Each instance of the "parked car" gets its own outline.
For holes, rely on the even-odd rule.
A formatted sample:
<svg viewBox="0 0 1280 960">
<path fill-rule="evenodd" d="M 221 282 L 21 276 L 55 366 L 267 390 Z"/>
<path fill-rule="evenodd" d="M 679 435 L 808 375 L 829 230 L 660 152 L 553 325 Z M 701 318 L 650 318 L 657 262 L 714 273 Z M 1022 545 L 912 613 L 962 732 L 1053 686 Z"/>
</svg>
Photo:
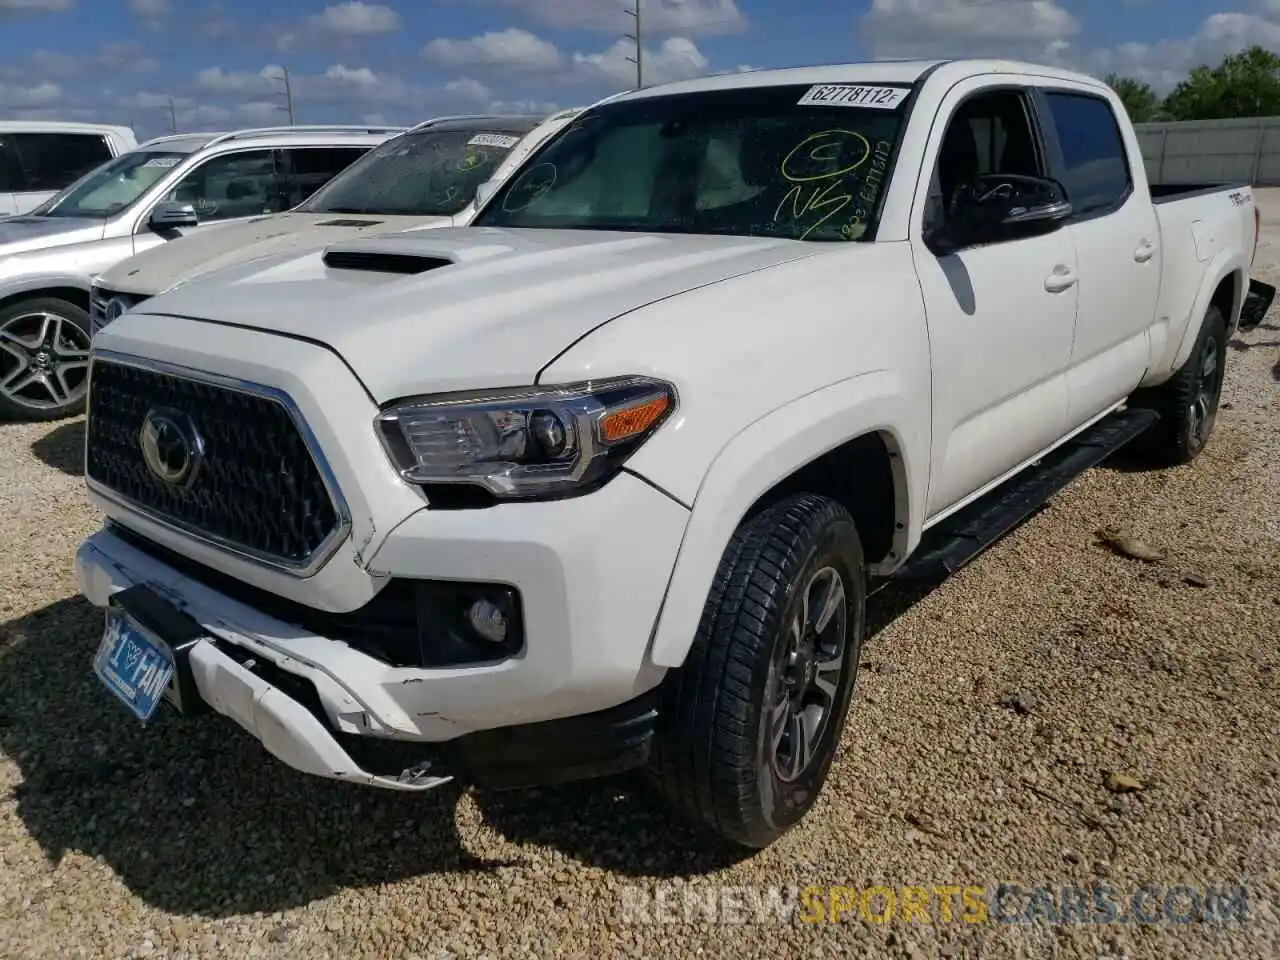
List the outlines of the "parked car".
<svg viewBox="0 0 1280 960">
<path fill-rule="evenodd" d="M 292 208 L 372 148 L 405 128 L 352 126 L 299 126 L 247 130 L 218 134 L 182 134 L 154 139 L 94 169 L 29 215 L 0 220 L 0 417 L 34 420 L 62 419 L 82 411 L 88 370 L 90 285 L 95 274 L 138 252 L 187 235 Z"/>
<path fill-rule="evenodd" d="M 94 282 L 90 302 L 91 329 L 95 331 L 145 299 L 199 274 L 275 253 L 320 247 L 339 238 L 466 224 L 475 213 L 473 199 L 477 185 L 491 179 L 499 183 L 531 151 L 564 126 L 577 111 L 568 110 L 544 119 L 525 116 L 473 116 L 434 118 L 380 145 L 296 208 L 285 213 L 256 218 L 213 232 L 202 233 L 149 249 L 123 261 L 99 275 Z"/>
<path fill-rule="evenodd" d="M 1211 437 L 1232 333 L 1260 322 L 1276 290 L 1249 277 L 1260 223 L 1248 184 L 1152 187 L 1123 104 L 1103 82 L 1075 72 L 1007 61 L 873 62 L 703 78 L 633 91 L 588 109 L 493 192 L 470 227 L 357 239 L 221 269 L 145 302 L 100 333 L 94 344 L 86 446 L 88 496 L 109 520 L 80 546 L 74 563 L 83 593 L 106 614 L 94 668 L 108 690 L 145 722 L 166 702 L 185 714 L 207 708 L 232 718 L 286 765 L 314 775 L 398 790 L 428 790 L 451 779 L 499 789 L 645 769 L 676 809 L 727 842 L 759 849 L 797 825 L 819 797 L 837 749 L 857 676 L 868 592 L 896 579 L 937 583 L 1007 531 L 1075 476 L 1132 440 L 1155 465 L 1191 463 Z"/>
<path fill-rule="evenodd" d="M 134 132 L 127 127 L 100 124 L 56 121 L 0 121 L 0 217 L 28 213 L 91 170 L 137 146 Z"/>
</svg>

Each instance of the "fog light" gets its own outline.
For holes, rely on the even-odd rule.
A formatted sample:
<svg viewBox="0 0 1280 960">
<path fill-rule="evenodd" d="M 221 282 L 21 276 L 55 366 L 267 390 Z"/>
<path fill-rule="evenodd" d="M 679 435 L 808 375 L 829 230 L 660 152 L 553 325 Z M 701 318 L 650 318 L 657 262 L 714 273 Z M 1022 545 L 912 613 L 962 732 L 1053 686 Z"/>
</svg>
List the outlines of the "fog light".
<svg viewBox="0 0 1280 960">
<path fill-rule="evenodd" d="M 503 610 L 488 599 L 481 599 L 473 602 L 468 611 L 468 619 L 471 627 L 481 637 L 494 643 L 502 643 L 507 639 L 508 619 Z"/>
</svg>

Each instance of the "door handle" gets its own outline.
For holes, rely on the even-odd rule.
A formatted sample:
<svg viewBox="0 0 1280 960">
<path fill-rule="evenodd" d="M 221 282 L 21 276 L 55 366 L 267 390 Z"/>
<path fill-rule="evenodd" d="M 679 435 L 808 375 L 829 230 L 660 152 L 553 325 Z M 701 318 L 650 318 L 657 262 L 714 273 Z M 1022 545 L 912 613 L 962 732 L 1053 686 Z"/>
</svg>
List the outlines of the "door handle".
<svg viewBox="0 0 1280 960">
<path fill-rule="evenodd" d="M 1145 238 L 1134 252 L 1134 260 L 1140 263 L 1144 263 L 1150 260 L 1154 255 L 1156 251 L 1156 246 Z"/>
<path fill-rule="evenodd" d="M 1054 271 L 1044 282 L 1045 289 L 1051 293 L 1059 293 L 1070 289 L 1077 281 L 1077 276 L 1074 270 L 1060 265 Z"/>
</svg>

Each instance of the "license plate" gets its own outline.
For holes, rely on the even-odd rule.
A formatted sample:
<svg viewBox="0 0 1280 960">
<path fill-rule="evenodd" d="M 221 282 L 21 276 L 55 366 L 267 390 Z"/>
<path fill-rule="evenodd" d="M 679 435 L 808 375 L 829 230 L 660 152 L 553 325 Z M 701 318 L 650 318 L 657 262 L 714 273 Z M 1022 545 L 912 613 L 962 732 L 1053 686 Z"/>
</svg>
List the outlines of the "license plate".
<svg viewBox="0 0 1280 960">
<path fill-rule="evenodd" d="M 173 655 L 169 647 L 121 610 L 112 607 L 107 609 L 104 633 L 94 661 L 94 672 L 109 690 L 127 706 L 143 722 L 149 720 L 165 695 L 176 670 Z"/>
</svg>

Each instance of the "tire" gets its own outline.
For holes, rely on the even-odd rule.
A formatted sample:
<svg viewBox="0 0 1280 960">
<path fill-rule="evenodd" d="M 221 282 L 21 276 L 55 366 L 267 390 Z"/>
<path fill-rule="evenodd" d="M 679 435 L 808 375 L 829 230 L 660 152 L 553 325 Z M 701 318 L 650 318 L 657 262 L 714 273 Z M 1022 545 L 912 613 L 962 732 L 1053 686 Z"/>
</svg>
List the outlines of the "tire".
<svg viewBox="0 0 1280 960">
<path fill-rule="evenodd" d="M 89 346 L 91 342 L 89 318 L 85 310 L 68 301 L 52 297 L 39 297 L 21 301 L 0 310 L 0 416 L 11 420 L 50 421 L 68 418 L 84 411 L 87 386 Z"/>
<path fill-rule="evenodd" d="M 747 520 L 736 531 L 721 560 L 686 663 L 668 673 L 661 688 L 658 727 L 649 773 L 669 804 L 732 846 L 757 849 L 770 845 L 801 820 L 816 801 L 837 750 L 855 684 L 865 620 L 866 577 L 861 542 L 852 518 L 842 506 L 822 496 L 803 494 L 782 501 Z M 786 679 L 823 679 L 835 689 L 823 696 L 828 709 L 816 732 L 810 761 L 797 772 L 789 761 L 802 757 L 793 750 L 798 715 L 788 708 L 773 710 Z M 790 628 L 810 597 L 810 623 L 837 581 L 845 596 L 812 646 L 801 650 L 789 672 L 785 669 L 793 638 Z M 768 723 L 771 717 L 786 721 L 780 750 L 774 751 Z M 834 685 L 835 670 L 815 672 L 824 649 L 840 671 Z"/>
<path fill-rule="evenodd" d="M 1174 466 L 1190 463 L 1203 451 L 1213 431 L 1220 401 L 1227 357 L 1226 321 L 1217 305 L 1210 305 L 1190 355 L 1171 379 L 1155 387 L 1137 391 L 1130 399 L 1130 406 L 1154 409 L 1161 417 L 1143 439 L 1142 450 L 1158 466 Z"/>
</svg>

